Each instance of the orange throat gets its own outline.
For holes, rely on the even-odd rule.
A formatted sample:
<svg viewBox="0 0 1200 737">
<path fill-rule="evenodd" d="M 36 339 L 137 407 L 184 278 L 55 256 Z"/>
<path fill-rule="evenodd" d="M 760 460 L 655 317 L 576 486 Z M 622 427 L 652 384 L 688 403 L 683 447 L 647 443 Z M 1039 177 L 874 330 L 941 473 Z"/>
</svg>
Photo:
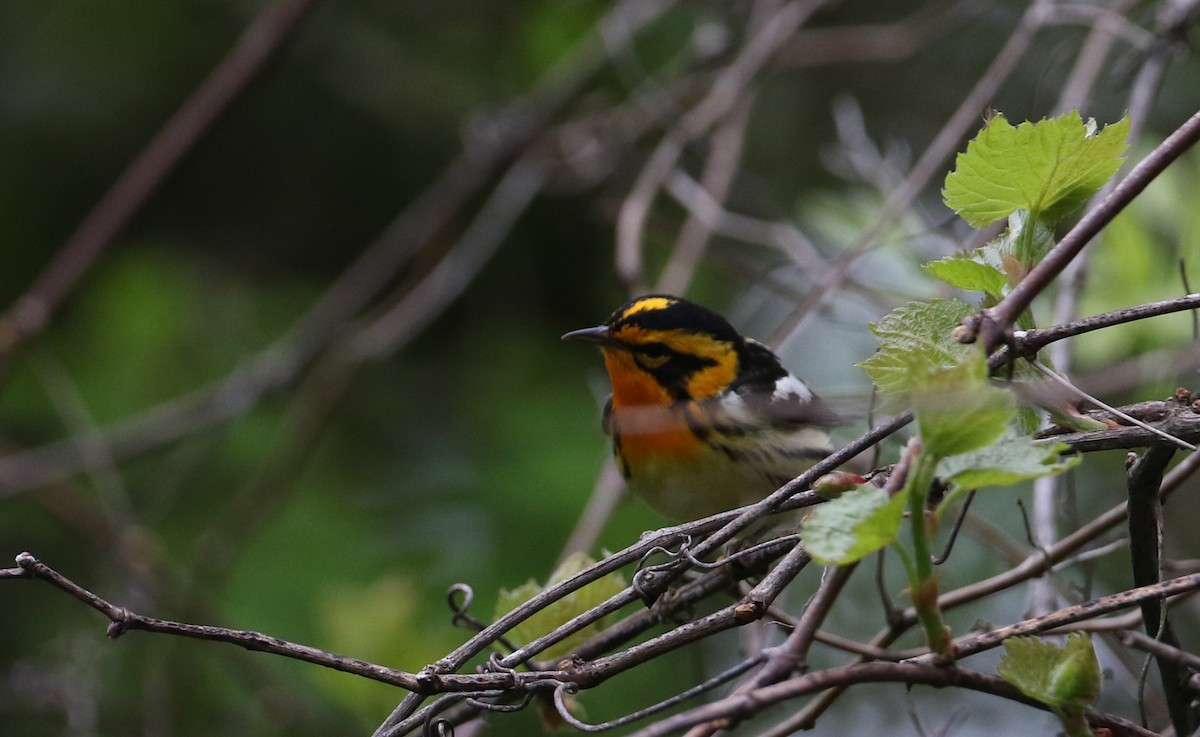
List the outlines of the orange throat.
<svg viewBox="0 0 1200 737">
<path fill-rule="evenodd" d="M 677 461 L 695 457 L 703 448 L 702 442 L 688 425 L 682 405 L 676 402 L 654 377 L 637 366 L 629 352 L 617 349 L 604 349 L 604 356 L 613 391 L 612 400 L 612 420 L 613 435 L 618 438 L 624 462 L 634 471 L 647 463 Z"/>
</svg>

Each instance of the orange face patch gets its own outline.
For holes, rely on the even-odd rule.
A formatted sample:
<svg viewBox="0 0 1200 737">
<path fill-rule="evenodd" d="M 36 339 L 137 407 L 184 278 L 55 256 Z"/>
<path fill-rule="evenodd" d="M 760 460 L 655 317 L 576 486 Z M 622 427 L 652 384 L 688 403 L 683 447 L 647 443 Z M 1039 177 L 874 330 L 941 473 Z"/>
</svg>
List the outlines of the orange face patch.
<svg viewBox="0 0 1200 737">
<path fill-rule="evenodd" d="M 604 348 L 603 352 L 607 371 L 613 388 L 613 408 L 636 406 L 664 406 L 670 404 L 672 400 L 666 389 L 657 382 L 654 377 L 637 365 L 631 353 L 624 349 Z"/>
<path fill-rule="evenodd" d="M 614 338 L 633 349 L 652 343 L 660 343 L 676 353 L 702 358 L 710 363 L 689 376 L 684 387 L 688 396 L 698 400 L 714 396 L 726 389 L 736 376 L 739 368 L 738 356 L 732 344 L 703 333 L 694 333 L 683 330 L 650 330 L 634 325 L 624 325 L 615 332 Z M 606 362 L 614 387 L 614 400 L 617 393 L 618 378 L 615 371 L 640 374 L 644 373 L 625 352 L 605 349 Z M 629 403 L 648 404 L 672 401 L 666 391 L 658 393 L 635 391 L 636 387 L 631 387 Z M 654 382 L 653 377 L 645 375 L 630 379 Z M 618 354 L 609 359 L 608 353 Z"/>
<path fill-rule="evenodd" d="M 622 453 L 626 462 L 635 468 L 646 459 L 676 458 L 692 456 L 701 450 L 701 442 L 691 430 L 677 408 L 672 408 L 672 400 L 665 389 L 650 375 L 637 366 L 631 353 L 621 349 L 604 349 L 605 361 L 613 388 L 611 421 L 620 440 Z"/>
</svg>

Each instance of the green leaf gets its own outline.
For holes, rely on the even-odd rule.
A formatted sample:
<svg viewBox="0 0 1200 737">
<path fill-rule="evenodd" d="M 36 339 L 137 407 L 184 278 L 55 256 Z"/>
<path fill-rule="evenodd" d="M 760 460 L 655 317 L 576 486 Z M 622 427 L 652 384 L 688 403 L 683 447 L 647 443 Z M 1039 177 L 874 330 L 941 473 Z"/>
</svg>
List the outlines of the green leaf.
<svg viewBox="0 0 1200 737">
<path fill-rule="evenodd" d="M 933 300 L 929 302 L 911 302 L 895 310 L 871 326 L 871 330 L 880 340 L 880 345 L 875 354 L 858 365 L 863 368 L 886 398 L 906 395 L 913 388 L 915 368 L 923 366 L 936 368 L 956 365 L 967 352 L 968 346 L 958 343 L 950 334 L 965 318 L 975 312 L 974 308 L 959 300 Z"/>
<path fill-rule="evenodd" d="M 1016 412 L 1015 399 L 1010 391 L 991 385 L 987 378 L 987 364 L 981 353 L 974 351 L 958 366 L 930 371 L 919 376 L 919 386 L 913 397 L 913 408 L 924 451 L 938 459 L 970 452 L 989 445 L 999 438 Z"/>
<path fill-rule="evenodd" d="M 1034 637 L 1011 638 L 1005 641 L 1005 653 L 997 669 L 1002 678 L 1015 686 L 1024 694 L 1058 710 L 1078 710 L 1090 704 L 1099 693 L 1101 683 L 1099 665 L 1089 636 L 1076 631 L 1070 634 L 1062 646 Z"/>
<path fill-rule="evenodd" d="M 1023 278 L 1025 273 L 1044 257 L 1056 243 L 1054 232 L 1046 223 L 1045 218 L 1033 219 L 1031 233 L 1024 232 L 1030 223 L 1029 211 L 1021 210 L 1010 215 L 1008 219 L 1008 229 L 998 238 L 983 248 L 995 247 L 998 251 L 999 257 L 1003 260 L 1008 256 L 1014 257 L 1019 268 L 1017 273 L 1012 273 L 1012 267 L 1007 264 L 1005 270 L 1008 275 L 1009 284 L 1014 286 Z"/>
<path fill-rule="evenodd" d="M 516 626 L 507 634 L 508 639 L 518 646 L 523 646 L 624 590 L 628 586 L 625 577 L 614 572 L 552 603 Z M 532 580 L 513 590 L 500 589 L 494 614 L 497 619 L 528 601 L 540 592 L 572 577 L 595 563 L 591 557 L 580 551 L 570 556 L 554 571 L 544 588 Z M 604 627 L 605 617 L 548 648 L 538 656 L 544 659 L 556 659 L 569 653 Z"/>
<path fill-rule="evenodd" d="M 998 302 L 1009 287 L 1015 286 L 1025 275 L 1055 244 L 1053 231 L 1039 220 L 1034 222 L 1032 234 L 1025 234 L 1024 230 L 1029 219 L 1026 211 L 1022 210 L 1009 215 L 1009 226 L 1001 235 L 984 246 L 967 253 L 962 253 L 924 264 L 923 269 L 933 276 L 960 289 L 984 292 L 988 299 L 983 300 L 985 306 Z"/>
<path fill-rule="evenodd" d="M 924 264 L 923 269 L 931 275 L 957 288 L 970 291 L 981 291 L 990 296 L 999 299 L 1008 283 L 1008 278 L 1000 266 L 985 262 L 988 255 L 982 248 L 968 254 L 958 254 Z"/>
<path fill-rule="evenodd" d="M 1090 432 L 1110 429 L 1109 425 L 1101 421 L 1088 416 L 1077 413 L 1068 405 L 1057 407 L 1048 404 L 1045 408 L 1049 415 L 1049 419 L 1054 425 L 1072 432 Z"/>
<path fill-rule="evenodd" d="M 884 490 L 871 485 L 864 485 L 820 506 L 801 523 L 801 534 L 805 549 L 814 560 L 826 565 L 844 565 L 858 560 L 864 556 L 890 544 L 896 539 L 907 503 L 907 494 L 902 493 L 890 498 Z"/>
<path fill-rule="evenodd" d="M 1024 122 L 1014 128 L 1001 114 L 992 119 L 956 160 L 955 169 L 946 179 L 943 194 L 946 204 L 974 227 L 982 228 L 1019 210 L 1036 212 L 1040 219 L 1052 222 L 1081 205 L 1101 188 L 1120 166 L 1126 146 L 1129 122 L 1127 117 L 1097 132 L 1094 121 L 1084 122 L 1076 111 L 1036 123 Z"/>
<path fill-rule="evenodd" d="M 989 486 L 1008 486 L 1030 479 L 1057 474 L 1077 465 L 1082 459 L 1078 456 L 1060 456 L 1067 446 L 1063 444 L 1036 444 L 1030 437 L 1016 434 L 1010 430 L 994 442 L 976 450 L 943 459 L 938 465 L 938 476 L 963 491 L 968 491 Z"/>
</svg>

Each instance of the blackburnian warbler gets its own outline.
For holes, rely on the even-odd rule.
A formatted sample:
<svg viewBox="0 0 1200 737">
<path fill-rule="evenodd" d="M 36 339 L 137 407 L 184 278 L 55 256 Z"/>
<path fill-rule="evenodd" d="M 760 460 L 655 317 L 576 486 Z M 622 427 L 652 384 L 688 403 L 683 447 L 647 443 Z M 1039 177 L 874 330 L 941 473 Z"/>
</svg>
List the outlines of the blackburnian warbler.
<svg viewBox="0 0 1200 737">
<path fill-rule="evenodd" d="M 562 339 L 592 343 L 601 347 L 613 392 L 604 410 L 603 428 L 612 437 L 616 463 L 630 490 L 663 515 L 679 520 L 699 518 L 759 500 L 831 452 L 829 435 L 822 429 L 837 423 L 837 418 L 803 382 L 789 373 L 769 347 L 739 334 L 721 315 L 687 300 L 667 295 L 641 296 L 618 309 L 603 325 L 569 332 Z"/>
</svg>

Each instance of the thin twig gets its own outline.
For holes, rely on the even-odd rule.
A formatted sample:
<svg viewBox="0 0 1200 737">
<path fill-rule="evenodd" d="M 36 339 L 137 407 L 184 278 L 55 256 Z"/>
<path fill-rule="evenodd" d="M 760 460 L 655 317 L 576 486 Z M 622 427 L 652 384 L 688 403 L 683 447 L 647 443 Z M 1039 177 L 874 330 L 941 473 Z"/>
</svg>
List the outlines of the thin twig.
<svg viewBox="0 0 1200 737">
<path fill-rule="evenodd" d="M 423 686 L 418 677 L 412 674 L 283 640 L 256 632 L 176 622 L 144 616 L 113 604 L 66 578 L 27 552 L 17 556 L 18 569 L 6 569 L 0 578 L 25 578 L 43 580 L 105 615 L 110 621 L 108 636 L 115 639 L 131 629 L 234 644 L 246 649 L 274 654 L 307 662 L 415 691 L 423 690 Z"/>
<path fill-rule="evenodd" d="M 1076 387 L 1062 376 L 1046 367 L 1038 361 L 1031 361 L 1030 364 L 1040 373 L 1077 396 L 1103 409 L 1130 424 L 1145 430 L 1170 444 L 1189 451 L 1197 451 L 1196 446 L 1169 433 L 1154 427 L 1112 406 L 1093 396 L 1087 394 Z"/>
<path fill-rule="evenodd" d="M 1172 646 L 1134 630 L 1127 629 L 1118 633 L 1118 639 L 1125 645 L 1139 649 L 1151 654 L 1161 660 L 1173 661 L 1195 672 L 1200 674 L 1200 657 L 1176 646 Z"/>
<path fill-rule="evenodd" d="M 699 184 L 707 198 L 718 204 L 726 198 L 736 176 L 753 99 L 753 92 L 738 103 L 728 117 L 717 126 L 711 138 L 710 152 Z M 686 289 L 711 237 L 713 228 L 707 220 L 697 216 L 694 211 L 689 211 L 688 218 L 681 229 L 672 255 L 662 270 L 654 291 L 662 293 L 682 294 Z"/>
<path fill-rule="evenodd" d="M 1117 310 L 1061 324 L 1051 327 L 1014 333 L 1013 337 L 1017 350 L 1017 355 L 1031 359 L 1042 348 L 1051 343 L 1071 337 L 1121 324 L 1182 311 L 1200 308 L 1200 292 L 1179 297 Z"/>
<path fill-rule="evenodd" d="M 1031 635 L 1151 601 L 1159 601 L 1171 596 L 1200 589 L 1200 574 L 1192 574 L 1132 589 L 1061 609 L 1055 612 L 1001 627 L 955 644 L 955 659 L 962 659 L 995 648 L 1011 637 Z M 914 659 L 908 662 L 931 664 L 936 662 L 937 655 L 931 653 Z"/>
</svg>

